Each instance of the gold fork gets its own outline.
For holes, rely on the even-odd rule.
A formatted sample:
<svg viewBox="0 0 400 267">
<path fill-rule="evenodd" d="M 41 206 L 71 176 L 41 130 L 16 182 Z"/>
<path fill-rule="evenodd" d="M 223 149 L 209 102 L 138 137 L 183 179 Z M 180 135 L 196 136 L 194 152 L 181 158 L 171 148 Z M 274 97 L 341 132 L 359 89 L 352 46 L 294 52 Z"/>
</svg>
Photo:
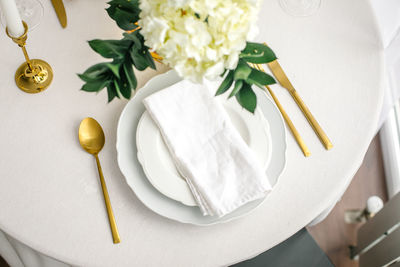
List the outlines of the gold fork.
<svg viewBox="0 0 400 267">
<path fill-rule="evenodd" d="M 295 139 L 302 151 L 305 157 L 307 157 L 311 155 L 311 154 L 308 148 L 291 120 L 287 114 L 277 98 L 271 89 L 268 85 L 265 85 L 265 89 L 266 88 L 273 99 L 288 126 Z M 251 64 L 252 66 L 261 71 L 265 72 L 262 66 L 257 64 Z"/>
</svg>

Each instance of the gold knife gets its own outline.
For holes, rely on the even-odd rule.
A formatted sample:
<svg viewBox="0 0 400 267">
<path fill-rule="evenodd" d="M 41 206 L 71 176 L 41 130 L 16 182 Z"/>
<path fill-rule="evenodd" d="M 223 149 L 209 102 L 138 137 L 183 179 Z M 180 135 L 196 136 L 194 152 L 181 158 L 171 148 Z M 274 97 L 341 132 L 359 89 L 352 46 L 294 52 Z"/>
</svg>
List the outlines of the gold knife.
<svg viewBox="0 0 400 267">
<path fill-rule="evenodd" d="M 278 81 L 282 87 L 286 88 L 289 92 L 305 116 L 317 135 L 324 146 L 327 150 L 332 149 L 333 145 L 326 134 L 321 127 L 299 95 L 291 83 L 280 65 L 277 60 L 275 60 L 267 64 L 271 71 Z"/>
<path fill-rule="evenodd" d="M 52 3 L 55 10 L 60 23 L 63 28 L 66 28 L 67 24 L 67 20 L 66 13 L 62 0 L 51 0 Z"/>
<path fill-rule="evenodd" d="M 287 124 L 295 139 L 302 151 L 305 157 L 307 157 L 311 155 L 311 154 L 308 148 L 291 120 L 287 114 L 277 98 L 274 93 L 268 85 L 263 86 L 267 89 L 273 99 L 281 114 Z M 260 71 L 265 72 L 262 66 L 258 64 L 251 64 L 252 67 L 254 67 Z"/>
</svg>

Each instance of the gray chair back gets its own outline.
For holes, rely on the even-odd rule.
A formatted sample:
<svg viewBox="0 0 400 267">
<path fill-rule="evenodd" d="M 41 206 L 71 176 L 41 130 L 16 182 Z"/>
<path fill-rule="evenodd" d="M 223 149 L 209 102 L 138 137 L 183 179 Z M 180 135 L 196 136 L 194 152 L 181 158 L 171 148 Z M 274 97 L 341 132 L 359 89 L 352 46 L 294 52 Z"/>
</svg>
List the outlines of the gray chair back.
<svg viewBox="0 0 400 267">
<path fill-rule="evenodd" d="M 359 258 L 359 267 L 378 267 L 383 266 L 400 267 L 400 193 L 398 193 L 371 219 L 368 221 L 359 229 L 357 237 L 357 246 L 352 249 L 352 258 Z"/>
</svg>

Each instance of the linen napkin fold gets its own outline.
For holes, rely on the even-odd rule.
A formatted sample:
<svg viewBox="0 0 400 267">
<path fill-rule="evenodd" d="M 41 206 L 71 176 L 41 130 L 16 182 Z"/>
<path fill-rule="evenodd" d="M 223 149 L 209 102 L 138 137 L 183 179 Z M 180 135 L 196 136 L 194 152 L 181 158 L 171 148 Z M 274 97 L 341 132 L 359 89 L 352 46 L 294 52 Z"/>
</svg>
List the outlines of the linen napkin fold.
<svg viewBox="0 0 400 267">
<path fill-rule="evenodd" d="M 231 122 L 225 110 L 219 101 L 205 85 L 197 84 L 184 80 L 165 89 L 151 95 L 143 100 L 144 105 L 152 118 L 159 128 L 175 164 L 179 172 L 186 180 L 203 214 L 221 217 L 249 202 L 266 196 L 271 187 L 260 164 L 251 150 L 244 141 Z"/>
</svg>

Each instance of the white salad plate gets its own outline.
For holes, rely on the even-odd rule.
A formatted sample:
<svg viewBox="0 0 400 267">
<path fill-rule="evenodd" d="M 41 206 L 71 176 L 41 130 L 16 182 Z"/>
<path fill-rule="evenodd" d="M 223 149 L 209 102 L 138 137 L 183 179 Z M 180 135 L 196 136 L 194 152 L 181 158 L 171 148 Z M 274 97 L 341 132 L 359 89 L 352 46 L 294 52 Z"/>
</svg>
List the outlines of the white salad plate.
<svg viewBox="0 0 400 267">
<path fill-rule="evenodd" d="M 151 184 L 163 194 L 188 206 L 196 206 L 197 204 L 188 185 L 175 166 L 166 144 L 164 142 L 160 130 L 152 119 L 146 110 L 140 120 L 137 128 L 136 141 L 138 152 L 138 159 L 141 164 L 146 175 Z M 219 98 L 223 103 L 223 105 L 233 124 L 249 147 L 252 149 L 264 170 L 268 167 L 272 151 L 272 146 L 270 134 L 269 125 L 263 114 L 259 109 L 254 114 L 244 111 L 234 98 L 228 99 L 224 97 Z"/>
<path fill-rule="evenodd" d="M 195 203 L 185 182 L 179 175 L 157 128 L 145 110 L 142 100 L 151 94 L 170 86 L 181 80 L 174 70 L 159 75 L 150 80 L 147 84 L 138 91 L 134 98 L 130 100 L 122 112 L 119 121 L 117 131 L 117 142 L 118 164 L 128 184 L 145 206 L 162 216 L 184 223 L 199 225 L 209 225 L 228 221 L 244 216 L 261 204 L 264 199 L 260 199 L 246 204 L 233 212 L 221 218 L 210 216 L 203 216 Z M 258 100 L 258 106 L 254 116 L 241 108 L 234 100 L 224 101 L 225 96 L 220 97 L 233 123 L 241 135 L 253 150 L 266 169 L 266 173 L 271 185 L 275 185 L 286 164 L 286 135 L 284 123 L 281 115 L 275 105 L 263 91 L 255 88 Z M 256 147 L 259 145 L 266 147 Z"/>
</svg>

